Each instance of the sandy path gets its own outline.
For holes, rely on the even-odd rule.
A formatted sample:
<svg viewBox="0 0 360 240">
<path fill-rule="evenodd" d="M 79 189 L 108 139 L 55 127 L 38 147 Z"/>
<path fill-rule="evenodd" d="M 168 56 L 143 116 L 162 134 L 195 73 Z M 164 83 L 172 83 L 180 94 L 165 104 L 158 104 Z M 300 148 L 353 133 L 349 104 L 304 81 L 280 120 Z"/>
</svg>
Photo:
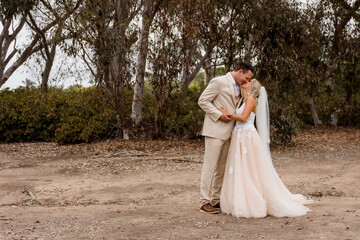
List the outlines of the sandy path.
<svg viewBox="0 0 360 240">
<path fill-rule="evenodd" d="M 354 239 L 360 239 L 360 136 L 360 131 L 352 129 L 310 129 L 299 134 L 291 148 L 276 151 L 272 153 L 274 165 L 282 179 L 291 191 L 313 197 L 315 201 L 310 207 L 313 211 L 304 217 L 292 218 L 237 219 L 224 214 L 212 215 L 200 213 L 198 208 L 199 184 L 203 151 L 202 142 L 161 141 L 148 143 L 113 141 L 94 144 L 59 146 L 52 143 L 0 144 L 0 239 Z M 31 204 L 29 195 L 23 190 L 29 186 L 36 199 Z"/>
</svg>

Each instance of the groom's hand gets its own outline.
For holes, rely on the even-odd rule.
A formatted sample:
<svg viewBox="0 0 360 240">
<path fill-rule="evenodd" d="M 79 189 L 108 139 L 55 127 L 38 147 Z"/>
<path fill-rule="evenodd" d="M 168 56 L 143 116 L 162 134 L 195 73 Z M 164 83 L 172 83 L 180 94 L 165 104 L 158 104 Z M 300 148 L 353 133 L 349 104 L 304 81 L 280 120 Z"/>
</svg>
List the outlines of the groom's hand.
<svg viewBox="0 0 360 240">
<path fill-rule="evenodd" d="M 227 123 L 231 121 L 231 118 L 229 117 L 224 113 L 223 112 L 219 119 L 221 121 Z"/>
</svg>

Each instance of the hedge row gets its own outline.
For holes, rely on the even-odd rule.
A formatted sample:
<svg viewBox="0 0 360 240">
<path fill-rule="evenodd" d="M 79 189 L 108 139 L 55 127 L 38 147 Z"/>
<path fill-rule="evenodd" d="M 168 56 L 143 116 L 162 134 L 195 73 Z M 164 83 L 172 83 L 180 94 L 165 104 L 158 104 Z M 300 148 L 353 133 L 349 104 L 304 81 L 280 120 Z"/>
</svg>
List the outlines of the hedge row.
<svg viewBox="0 0 360 240">
<path fill-rule="evenodd" d="M 40 88 L 32 89 L 18 88 L 14 90 L 7 89 L 0 92 L 0 142 L 55 141 L 61 143 L 66 143 L 89 142 L 106 137 L 114 128 L 114 115 L 112 110 L 107 108 L 105 102 L 102 100 L 100 92 L 95 88 L 73 87 L 65 90 L 59 89 L 49 89 L 48 94 L 42 94 Z"/>
<path fill-rule="evenodd" d="M 68 89 L 50 88 L 47 94 L 43 94 L 39 88 L 31 88 L 27 89 L 22 87 L 12 90 L 7 89 L 0 91 L 0 142 L 52 141 L 60 143 L 73 143 L 97 141 L 115 137 L 117 131 L 116 126 L 116 115 L 115 110 L 109 107 L 99 89 L 95 87 L 86 88 L 75 86 Z M 167 104 L 162 105 L 157 102 L 152 90 L 148 84 L 145 85 L 143 116 L 139 127 L 133 128 L 130 120 L 131 112 L 131 92 L 125 95 L 128 108 L 124 109 L 129 123 L 127 127 L 132 133 L 133 137 L 160 138 L 175 137 L 196 138 L 201 137 L 201 131 L 204 117 L 204 113 L 197 104 L 198 99 L 205 87 L 202 83 L 191 85 L 185 95 L 179 91 L 172 94 Z M 302 101 L 285 110 L 277 107 L 276 99 L 270 98 L 271 134 L 272 145 L 285 145 L 289 143 L 299 127 L 305 127 L 313 123 L 307 106 Z M 355 127 L 360 127 L 360 93 L 356 92 L 350 100 L 339 117 L 339 125 Z M 335 97 L 325 95 L 316 98 L 319 115 L 321 119 L 330 119 L 330 115 L 333 110 L 327 103 Z"/>
</svg>

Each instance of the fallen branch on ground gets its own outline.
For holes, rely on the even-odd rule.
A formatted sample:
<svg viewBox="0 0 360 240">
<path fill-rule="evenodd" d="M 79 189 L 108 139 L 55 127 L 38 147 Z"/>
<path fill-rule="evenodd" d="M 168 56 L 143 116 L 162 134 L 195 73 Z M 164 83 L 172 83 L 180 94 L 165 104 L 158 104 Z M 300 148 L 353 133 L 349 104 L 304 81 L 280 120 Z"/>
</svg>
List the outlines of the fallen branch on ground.
<svg viewBox="0 0 360 240">
<path fill-rule="evenodd" d="M 150 160 L 154 160 L 167 161 L 171 161 L 186 162 L 199 163 L 203 163 L 199 161 L 194 161 L 190 159 L 183 159 L 175 158 L 177 159 L 173 158 L 168 159 L 166 158 L 152 158 L 148 159 L 144 159 L 145 161 Z"/>
<path fill-rule="evenodd" d="M 31 187 L 25 187 L 25 190 L 27 193 L 31 198 L 30 204 L 32 204 L 35 199 L 35 197 L 30 188 Z"/>
</svg>

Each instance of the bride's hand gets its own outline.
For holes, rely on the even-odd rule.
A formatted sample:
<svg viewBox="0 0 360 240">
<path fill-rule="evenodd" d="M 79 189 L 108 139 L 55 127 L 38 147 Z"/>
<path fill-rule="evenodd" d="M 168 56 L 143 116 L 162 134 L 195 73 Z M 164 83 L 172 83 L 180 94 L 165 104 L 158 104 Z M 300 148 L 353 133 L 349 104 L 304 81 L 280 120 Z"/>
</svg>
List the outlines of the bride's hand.
<svg viewBox="0 0 360 240">
<path fill-rule="evenodd" d="M 216 108 L 223 113 L 228 116 L 232 116 L 234 114 L 229 113 L 227 109 L 223 107 L 219 107 L 221 108 Z"/>
</svg>

